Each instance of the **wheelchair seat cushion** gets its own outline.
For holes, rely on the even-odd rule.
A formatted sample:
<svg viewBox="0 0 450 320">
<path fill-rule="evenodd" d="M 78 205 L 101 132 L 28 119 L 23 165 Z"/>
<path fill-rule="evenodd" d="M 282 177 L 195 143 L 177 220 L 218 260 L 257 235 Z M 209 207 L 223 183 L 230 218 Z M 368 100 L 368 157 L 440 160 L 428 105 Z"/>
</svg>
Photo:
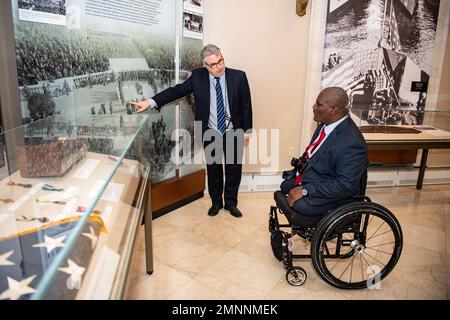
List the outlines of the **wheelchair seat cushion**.
<svg viewBox="0 0 450 320">
<path fill-rule="evenodd" d="M 306 215 L 296 211 L 290 207 L 287 201 L 287 196 L 281 191 L 276 191 L 274 194 L 274 199 L 278 208 L 282 211 L 291 225 L 295 227 L 315 227 L 321 219 L 322 219 L 323 215 L 312 216 Z"/>
</svg>

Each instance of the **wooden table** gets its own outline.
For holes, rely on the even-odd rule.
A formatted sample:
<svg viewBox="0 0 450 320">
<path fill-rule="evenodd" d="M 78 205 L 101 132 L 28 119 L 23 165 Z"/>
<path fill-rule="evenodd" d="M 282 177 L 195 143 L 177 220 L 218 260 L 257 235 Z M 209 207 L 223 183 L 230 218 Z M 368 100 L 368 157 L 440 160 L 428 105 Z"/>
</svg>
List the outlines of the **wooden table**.
<svg viewBox="0 0 450 320">
<path fill-rule="evenodd" d="M 412 133 L 362 133 L 368 145 L 369 150 L 422 150 L 422 154 L 416 187 L 419 191 L 422 187 L 428 155 L 429 149 L 446 149 L 450 148 L 450 132 L 429 126 L 400 126 L 419 129 L 421 132 L 416 134 Z"/>
</svg>

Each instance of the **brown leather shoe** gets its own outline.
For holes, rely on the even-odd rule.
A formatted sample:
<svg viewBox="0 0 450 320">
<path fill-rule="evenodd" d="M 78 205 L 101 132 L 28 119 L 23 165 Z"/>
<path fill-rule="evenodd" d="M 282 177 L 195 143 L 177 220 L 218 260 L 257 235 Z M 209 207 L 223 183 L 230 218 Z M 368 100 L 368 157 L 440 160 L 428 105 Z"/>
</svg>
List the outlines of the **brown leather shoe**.
<svg viewBox="0 0 450 320">
<path fill-rule="evenodd" d="M 231 207 L 229 208 L 225 207 L 225 209 L 229 211 L 231 215 L 237 218 L 242 217 L 242 213 L 240 211 L 237 207 Z"/>
</svg>

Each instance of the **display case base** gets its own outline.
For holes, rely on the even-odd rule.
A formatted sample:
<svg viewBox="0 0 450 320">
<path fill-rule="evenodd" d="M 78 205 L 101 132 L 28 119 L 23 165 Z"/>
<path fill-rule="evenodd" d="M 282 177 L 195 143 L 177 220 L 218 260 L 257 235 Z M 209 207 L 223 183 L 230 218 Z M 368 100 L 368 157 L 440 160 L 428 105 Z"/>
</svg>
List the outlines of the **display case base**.
<svg viewBox="0 0 450 320">
<path fill-rule="evenodd" d="M 194 201 L 203 197 L 205 188 L 205 170 L 203 169 L 183 177 L 176 177 L 151 185 L 151 193 L 152 215 L 154 219 Z"/>
</svg>

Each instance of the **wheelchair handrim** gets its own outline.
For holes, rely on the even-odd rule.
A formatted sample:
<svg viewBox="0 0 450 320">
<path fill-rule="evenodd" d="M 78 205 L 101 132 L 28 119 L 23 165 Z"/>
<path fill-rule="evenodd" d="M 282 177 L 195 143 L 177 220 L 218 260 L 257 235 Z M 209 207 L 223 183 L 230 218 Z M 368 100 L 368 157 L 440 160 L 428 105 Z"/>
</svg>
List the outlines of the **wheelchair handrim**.
<svg viewBox="0 0 450 320">
<path fill-rule="evenodd" d="M 377 285 L 377 280 L 381 281 L 390 273 L 398 261 L 402 250 L 402 234 L 400 226 L 397 220 L 390 211 L 383 207 L 372 203 L 368 204 L 363 202 L 361 203 L 355 203 L 349 206 L 343 212 L 342 210 L 334 215 L 334 219 L 330 218 L 319 225 L 314 236 L 311 252 L 314 267 L 323 280 L 336 287 L 346 289 L 363 289 L 371 286 L 372 282 Z M 366 261 L 367 265 L 372 268 L 369 270 L 374 274 L 364 279 L 364 274 L 361 281 L 352 282 L 353 263 L 355 258 L 359 258 L 361 263 L 367 258 L 363 256 L 364 251 L 356 253 L 357 249 L 353 248 L 354 252 L 346 259 L 352 259 L 346 268 L 351 266 L 350 275 L 350 281 L 343 281 L 329 270 L 325 259 L 329 259 L 324 254 L 326 247 L 326 239 L 330 238 L 335 229 L 345 222 L 362 216 L 365 215 L 365 219 L 371 216 L 375 217 L 387 224 L 392 232 L 393 242 L 392 254 L 389 260 L 381 267 L 379 273 L 377 268 L 371 267 L 370 263 Z M 367 257 L 370 254 L 366 253 Z M 356 210 L 350 211 L 352 209 Z"/>
</svg>

